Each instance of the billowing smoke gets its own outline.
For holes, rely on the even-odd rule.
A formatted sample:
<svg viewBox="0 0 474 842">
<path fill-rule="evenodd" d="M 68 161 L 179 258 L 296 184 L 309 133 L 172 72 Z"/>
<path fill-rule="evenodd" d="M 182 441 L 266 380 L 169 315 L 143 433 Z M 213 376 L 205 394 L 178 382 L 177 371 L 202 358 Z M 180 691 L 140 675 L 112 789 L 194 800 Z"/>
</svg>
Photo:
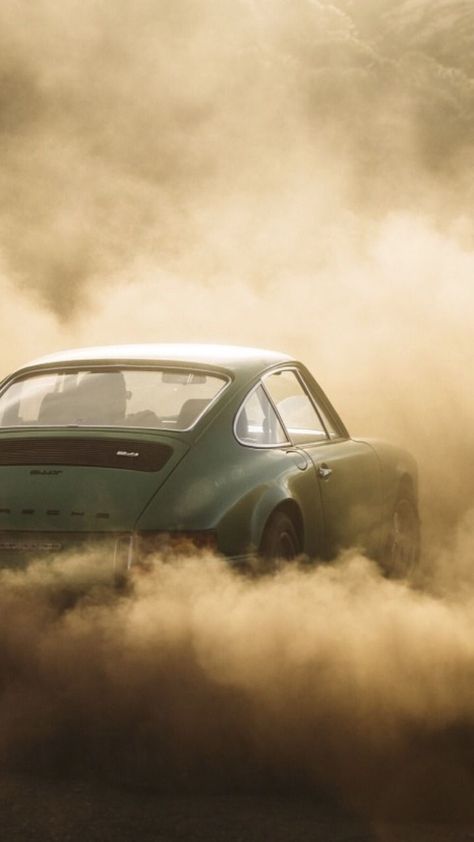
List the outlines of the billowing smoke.
<svg viewBox="0 0 474 842">
<path fill-rule="evenodd" d="M 474 12 L 465 0 L 382 1 L 118 0 L 112 4 L 13 0 L 0 6 L 0 266 L 2 374 L 35 355 L 70 345 L 137 341 L 223 341 L 279 348 L 307 361 L 354 434 L 378 435 L 408 446 L 420 463 L 424 542 L 422 569 L 414 586 L 385 582 L 364 559 L 346 557 L 333 568 L 287 572 L 273 580 L 243 582 L 212 559 L 162 564 L 124 598 L 99 588 L 70 603 L 90 561 L 35 568 L 27 574 L 3 574 L 1 635 L 3 750 L 7 765 L 29 756 L 76 767 L 85 753 L 98 770 L 117 754 L 119 769 L 130 746 L 137 768 L 162 780 L 167 770 L 190 785 L 204 765 L 211 780 L 256 777 L 290 786 L 328 785 L 370 811 L 467 810 L 472 783 L 473 596 L 474 402 L 472 395 L 474 96 L 472 41 Z"/>
<path fill-rule="evenodd" d="M 256 792 L 285 787 L 288 791 L 327 792 L 376 819 L 413 818 L 472 819 L 474 704 L 472 694 L 474 667 L 472 576 L 469 593 L 451 587 L 448 599 L 385 580 L 365 559 L 349 555 L 335 565 L 303 570 L 291 567 L 270 579 L 250 580 L 232 573 L 224 562 L 203 557 L 157 560 L 152 574 L 132 580 L 125 595 L 105 587 L 106 558 L 71 558 L 66 566 L 51 562 L 33 565 L 27 573 L 3 573 L 1 579 L 0 661 L 2 676 L 0 750 L 3 768 L 65 774 L 98 774 L 113 783 L 209 791 L 240 787 Z M 96 572 L 103 565 L 102 585 Z"/>
<path fill-rule="evenodd" d="M 258 3 L 251 0 L 157 0 L 117 0 L 111 8 L 89 0 L 85 2 L 40 0 L 33 10 L 22 0 L 12 0 L 0 9 L 1 79 L 0 139 L 2 163 L 0 232 L 5 265 L 17 284 L 39 291 L 55 313 L 69 319 L 119 272 L 132 283 L 143 275 L 143 263 L 148 261 L 154 274 L 166 270 L 178 283 L 186 276 L 198 295 L 202 286 L 222 286 L 232 280 L 254 290 L 309 274 L 316 294 L 321 269 L 353 265 L 353 248 L 365 255 L 381 222 L 395 213 L 422 216 L 460 243 L 472 245 L 472 219 L 473 110 L 471 38 L 474 30 L 474 13 L 463 0 L 444 0 L 434 13 L 429 3 L 406 0 L 400 3 L 299 0 Z"/>
</svg>

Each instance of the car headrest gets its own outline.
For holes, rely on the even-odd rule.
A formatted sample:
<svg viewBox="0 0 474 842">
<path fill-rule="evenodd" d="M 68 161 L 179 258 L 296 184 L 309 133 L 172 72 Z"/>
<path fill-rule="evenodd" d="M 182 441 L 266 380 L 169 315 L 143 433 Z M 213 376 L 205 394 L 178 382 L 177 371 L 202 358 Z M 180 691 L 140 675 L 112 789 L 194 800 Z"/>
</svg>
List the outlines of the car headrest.
<svg viewBox="0 0 474 842">
<path fill-rule="evenodd" d="M 176 422 L 178 428 L 185 429 L 191 426 L 209 403 L 209 399 L 192 398 L 187 400 L 186 400 L 182 406 Z"/>
<path fill-rule="evenodd" d="M 101 373 L 87 372 L 82 378 L 77 387 L 75 394 L 75 399 L 77 403 L 78 414 L 85 423 L 98 423 L 113 424 L 123 422 L 125 418 L 127 394 L 124 376 L 122 372 L 105 372 Z"/>
</svg>

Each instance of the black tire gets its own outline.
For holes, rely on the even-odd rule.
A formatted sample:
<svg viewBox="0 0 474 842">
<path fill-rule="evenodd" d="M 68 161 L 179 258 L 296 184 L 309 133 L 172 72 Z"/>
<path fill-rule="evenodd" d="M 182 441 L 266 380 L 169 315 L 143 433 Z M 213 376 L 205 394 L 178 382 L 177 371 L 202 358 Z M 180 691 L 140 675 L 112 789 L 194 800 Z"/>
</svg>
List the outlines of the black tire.
<svg viewBox="0 0 474 842">
<path fill-rule="evenodd" d="M 394 507 L 389 525 L 389 530 L 384 561 L 388 575 L 394 578 L 406 578 L 413 574 L 418 565 L 420 553 L 420 524 L 416 504 L 409 493 L 401 493 Z"/>
<path fill-rule="evenodd" d="M 277 569 L 280 564 L 294 560 L 300 552 L 300 544 L 295 526 L 291 518 L 284 511 L 276 511 L 270 518 L 265 527 L 261 543 L 259 555 L 263 562 L 263 566 L 265 570 L 272 570 Z"/>
</svg>

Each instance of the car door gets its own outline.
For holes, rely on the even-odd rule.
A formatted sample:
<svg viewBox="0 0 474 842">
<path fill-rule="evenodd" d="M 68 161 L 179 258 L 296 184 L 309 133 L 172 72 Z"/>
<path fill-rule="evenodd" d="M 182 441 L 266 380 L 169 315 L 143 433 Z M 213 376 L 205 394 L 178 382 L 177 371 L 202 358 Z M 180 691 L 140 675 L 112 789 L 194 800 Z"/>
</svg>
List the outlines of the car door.
<svg viewBox="0 0 474 842">
<path fill-rule="evenodd" d="M 333 556 L 343 547 L 358 546 L 370 552 L 375 551 L 380 519 L 381 503 L 380 484 L 381 480 L 378 458 L 372 448 L 364 442 L 350 439 L 335 413 L 331 413 L 327 399 L 315 393 L 300 370 L 294 366 L 276 371 L 265 377 L 264 384 L 288 433 L 290 440 L 307 454 L 314 466 L 322 503 L 324 522 L 324 547 L 326 556 Z"/>
</svg>

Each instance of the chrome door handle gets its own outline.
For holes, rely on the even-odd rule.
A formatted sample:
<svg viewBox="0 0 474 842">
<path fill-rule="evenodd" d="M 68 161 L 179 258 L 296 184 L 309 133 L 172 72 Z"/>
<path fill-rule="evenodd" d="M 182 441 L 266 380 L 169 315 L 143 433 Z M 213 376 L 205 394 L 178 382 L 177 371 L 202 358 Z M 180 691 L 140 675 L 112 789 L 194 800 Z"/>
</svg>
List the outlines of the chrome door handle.
<svg viewBox="0 0 474 842">
<path fill-rule="evenodd" d="M 320 465 L 318 469 L 318 473 L 321 478 L 326 479 L 330 477 L 332 473 L 332 469 L 328 467 L 328 465 L 324 463 Z"/>
</svg>

